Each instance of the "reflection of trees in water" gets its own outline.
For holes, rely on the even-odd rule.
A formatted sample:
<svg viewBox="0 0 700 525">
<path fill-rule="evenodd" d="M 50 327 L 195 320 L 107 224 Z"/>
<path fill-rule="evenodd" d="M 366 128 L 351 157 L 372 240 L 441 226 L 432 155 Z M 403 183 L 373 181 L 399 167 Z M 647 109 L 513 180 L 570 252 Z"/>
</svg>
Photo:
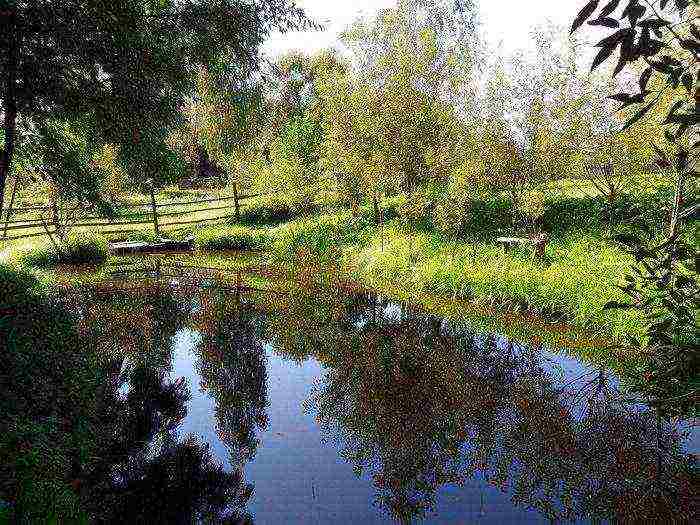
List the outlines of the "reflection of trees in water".
<svg viewBox="0 0 700 525">
<path fill-rule="evenodd" d="M 241 466 L 255 456 L 259 441 L 256 436 L 256 430 L 266 428 L 268 422 L 266 410 L 267 404 L 267 373 L 264 346 L 260 336 L 262 318 L 251 305 L 217 291 L 211 290 L 201 294 L 202 308 L 198 317 L 197 327 L 202 335 L 196 368 L 202 378 L 203 386 L 215 401 L 215 414 L 219 437 L 228 447 L 231 464 Z"/>
<path fill-rule="evenodd" d="M 179 440 L 176 431 L 180 421 L 185 417 L 189 391 L 186 384 L 181 380 L 171 381 L 162 377 L 159 371 L 143 366 L 135 366 L 119 383 L 120 388 L 125 382 L 130 387 L 124 396 L 112 389 L 105 393 L 111 397 L 105 404 L 99 427 L 101 440 L 100 457 L 95 466 L 83 474 L 83 496 L 92 514 L 101 521 L 125 523 L 192 523 L 202 519 L 235 523 L 243 520 L 239 514 L 244 507 L 251 490 L 244 485 L 240 471 L 227 472 L 214 461 L 207 444 L 201 443 L 192 435 Z"/>
<path fill-rule="evenodd" d="M 301 340 L 300 358 L 307 349 L 321 356 L 329 368 L 322 386 L 312 395 L 311 404 L 317 408 L 324 431 L 341 441 L 344 455 L 359 469 L 371 471 L 379 500 L 398 520 L 407 521 L 425 515 L 434 504 L 438 488 L 449 483 L 462 484 L 479 470 L 494 485 L 510 491 L 515 504 L 536 509 L 552 520 L 581 518 L 644 522 L 689 522 L 697 509 L 690 508 L 696 492 L 690 459 L 681 452 L 681 438 L 670 424 L 661 422 L 652 411 L 631 406 L 605 387 L 605 374 L 600 373 L 588 381 L 559 386 L 545 368 L 539 353 L 512 347 L 497 348 L 494 338 L 477 339 L 464 329 L 410 308 L 393 307 L 370 296 L 362 308 L 348 300 L 325 305 L 323 318 L 288 319 L 278 330 L 300 328 L 298 333 L 274 334 L 289 345 Z M 316 297 L 299 293 L 288 296 L 283 315 L 312 315 L 317 308 L 293 302 L 316 301 Z M 345 318 L 333 308 L 345 309 L 349 316 Z"/>
<path fill-rule="evenodd" d="M 215 462 L 207 446 L 191 435 L 179 440 L 176 429 L 185 415 L 190 392 L 185 380 L 170 380 L 173 335 L 183 327 L 190 311 L 165 287 L 143 288 L 139 294 L 112 291 L 100 300 L 94 293 L 72 294 L 64 299 L 67 307 L 78 314 L 74 320 L 60 310 L 36 304 L 23 317 L 9 320 L 19 328 L 37 326 L 16 348 L 17 360 L 4 362 L 2 377 L 29 376 L 17 393 L 24 401 L 3 406 L 5 424 L 0 442 L 3 457 L 14 448 L 21 460 L 5 462 L 3 477 L 11 481 L 0 484 L 0 498 L 12 503 L 18 523 L 47 519 L 47 509 L 54 508 L 59 522 L 82 514 L 91 521 L 111 523 L 189 523 L 198 522 L 235 523 L 250 522 L 242 512 L 253 488 L 244 484 L 241 471 L 227 472 Z M 65 362 L 82 373 L 70 373 L 63 379 L 47 372 L 53 368 L 60 370 Z M 42 503 L 33 507 L 32 498 L 38 497 L 37 487 L 45 487 Z M 42 406 L 41 413 L 20 409 L 31 405 Z M 30 457 L 37 463 L 30 470 L 23 466 Z M 23 439 L 22 451 L 17 450 L 17 439 Z M 28 360 L 33 360 L 35 366 L 27 368 Z"/>
</svg>

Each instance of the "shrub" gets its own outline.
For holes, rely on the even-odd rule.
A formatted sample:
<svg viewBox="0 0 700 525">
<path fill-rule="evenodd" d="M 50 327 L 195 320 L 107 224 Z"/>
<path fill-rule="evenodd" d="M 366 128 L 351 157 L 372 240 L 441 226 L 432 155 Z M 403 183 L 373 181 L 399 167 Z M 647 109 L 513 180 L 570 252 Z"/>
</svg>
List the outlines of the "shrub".
<svg viewBox="0 0 700 525">
<path fill-rule="evenodd" d="M 73 317 L 66 310 L 37 292 L 37 281 L 28 274 L 0 264 L 0 307 L 3 311 L 0 327 L 0 340 L 5 348 L 0 369 L 0 411 L 3 415 L 2 430 L 0 434 L 0 500 L 11 494 L 17 497 L 16 506 L 23 509 L 27 522 L 44 523 L 47 516 L 56 513 L 68 522 L 78 522 L 78 498 L 69 484 L 73 457 L 81 450 L 94 451 L 96 447 L 89 423 L 94 413 L 92 409 L 101 382 L 106 380 L 97 369 L 94 347 L 78 336 Z"/>
<path fill-rule="evenodd" d="M 263 248 L 267 243 L 267 236 L 264 232 L 253 230 L 243 227 L 230 226 L 228 227 L 212 227 L 200 230 L 195 235 L 195 244 L 197 249 L 207 251 L 230 250 L 247 250 Z"/>
<path fill-rule="evenodd" d="M 156 242 L 157 239 L 154 230 L 137 230 L 139 231 L 130 232 L 125 236 L 126 241 L 133 242 Z"/>
<path fill-rule="evenodd" d="M 279 200 L 267 199 L 249 203 L 243 206 L 240 216 L 240 222 L 245 224 L 260 225 L 265 225 L 278 224 L 286 221 L 290 219 L 292 215 L 289 205 Z"/>
<path fill-rule="evenodd" d="M 54 266 L 58 264 L 71 264 L 75 265 L 86 264 L 99 264 L 105 261 L 108 255 L 108 244 L 106 239 L 101 235 L 94 232 L 74 232 L 70 233 L 65 242 L 59 244 L 59 251 L 51 244 L 47 242 L 24 249 L 20 249 L 14 256 L 18 264 L 27 267 L 44 268 Z"/>
<path fill-rule="evenodd" d="M 12 256 L 20 266 L 31 268 L 45 268 L 58 264 L 58 255 L 53 247 L 47 243 L 30 247 L 20 248 L 13 253 Z"/>
<path fill-rule="evenodd" d="M 364 228 L 364 222 L 361 217 L 354 219 L 347 214 L 339 215 L 324 215 L 317 218 L 310 218 L 298 220 L 282 226 L 276 230 L 272 246 L 273 256 L 280 260 L 294 260 L 301 254 L 313 255 L 321 261 L 333 261 L 340 256 L 342 246 L 358 241 L 360 235 Z"/>
<path fill-rule="evenodd" d="M 95 232 L 74 232 L 69 233 L 67 240 L 61 246 L 62 253 L 59 256 L 59 262 L 66 264 L 98 264 L 104 262 L 108 255 L 108 243 L 105 237 Z"/>
</svg>

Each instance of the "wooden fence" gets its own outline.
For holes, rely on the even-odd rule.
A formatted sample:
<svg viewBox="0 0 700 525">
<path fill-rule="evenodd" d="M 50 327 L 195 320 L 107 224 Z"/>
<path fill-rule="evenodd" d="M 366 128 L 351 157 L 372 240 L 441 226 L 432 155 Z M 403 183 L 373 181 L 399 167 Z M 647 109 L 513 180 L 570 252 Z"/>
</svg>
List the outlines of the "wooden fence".
<svg viewBox="0 0 700 525">
<path fill-rule="evenodd" d="M 240 219 L 240 208 L 246 205 L 245 200 L 268 194 L 238 195 L 227 197 L 180 201 L 157 202 L 154 193 L 151 193 L 149 202 L 133 203 L 117 206 L 121 210 L 134 210 L 134 212 L 110 220 L 99 215 L 89 214 L 80 218 L 78 222 L 72 223 L 70 227 L 87 227 L 95 229 L 105 235 L 123 234 L 144 230 L 144 225 L 151 224 L 158 237 L 162 228 L 184 225 L 212 222 L 233 218 Z M 7 241 L 37 237 L 55 234 L 60 227 L 56 208 L 50 205 L 38 206 L 13 207 L 14 199 L 11 200 L 4 218 L 0 223 L 2 230 L 0 241 Z M 167 211 L 180 206 L 212 205 L 204 208 L 199 207 L 174 211 Z M 195 216 L 220 212 L 205 218 Z M 43 217 L 46 213 L 50 217 Z M 185 219 L 179 221 L 175 218 Z"/>
</svg>

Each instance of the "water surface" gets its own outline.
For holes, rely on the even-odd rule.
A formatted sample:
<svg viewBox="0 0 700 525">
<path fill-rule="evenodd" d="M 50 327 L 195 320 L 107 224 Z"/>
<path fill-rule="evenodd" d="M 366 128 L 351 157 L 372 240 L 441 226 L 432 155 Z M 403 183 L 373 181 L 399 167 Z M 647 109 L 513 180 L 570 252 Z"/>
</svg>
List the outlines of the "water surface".
<svg viewBox="0 0 700 525">
<path fill-rule="evenodd" d="M 252 491 L 243 508 L 255 523 L 436 523 L 663 522 L 693 522 L 697 465 L 698 435 L 689 421 L 665 420 L 639 400 L 632 398 L 609 370 L 584 363 L 555 348 L 523 346 L 497 333 L 475 333 L 469 324 L 443 319 L 411 305 L 397 303 L 367 291 L 357 293 L 291 282 L 275 284 L 273 293 L 237 280 L 235 285 L 201 279 L 193 285 L 173 276 L 143 284 L 136 278 L 127 279 L 131 292 L 118 292 L 119 288 L 83 295 L 84 324 L 112 350 L 143 366 L 164 371 L 168 384 L 180 384 L 189 392 L 175 431 L 179 440 L 193 434 L 229 472 L 240 472 Z"/>
</svg>

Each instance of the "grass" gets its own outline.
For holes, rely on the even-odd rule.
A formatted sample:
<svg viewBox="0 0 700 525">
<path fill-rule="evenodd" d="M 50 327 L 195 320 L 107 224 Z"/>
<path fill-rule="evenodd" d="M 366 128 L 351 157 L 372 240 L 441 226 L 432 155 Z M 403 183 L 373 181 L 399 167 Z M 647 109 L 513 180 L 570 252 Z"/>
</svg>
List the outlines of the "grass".
<svg viewBox="0 0 700 525">
<path fill-rule="evenodd" d="M 629 257 L 604 236 L 606 204 L 603 199 L 566 195 L 546 201 L 543 225 L 552 237 L 543 261 L 534 260 L 529 250 L 506 251 L 492 242 L 494 238 L 511 227 L 508 202 L 501 198 L 473 203 L 469 216 L 456 240 L 436 232 L 429 216 L 409 227 L 401 219 L 402 208 L 408 199 L 404 196 L 386 198 L 381 203 L 385 225 L 383 233 L 373 224 L 373 208 L 366 203 L 355 218 L 347 210 L 330 207 L 318 215 L 296 215 L 281 199 L 266 197 L 250 199 L 242 210 L 242 224 L 192 225 L 166 230 L 166 236 L 178 239 L 194 233 L 198 254 L 230 250 L 267 250 L 270 261 L 297 267 L 302 260 L 339 268 L 348 276 L 398 298 L 407 299 L 426 293 L 462 299 L 478 305 L 503 308 L 516 312 L 533 311 L 549 319 L 565 320 L 577 326 L 618 339 L 624 334 L 641 335 L 643 322 L 632 314 L 603 310 L 604 303 L 622 299 L 622 293 L 617 287 L 622 281 L 630 261 Z M 620 210 L 638 206 L 659 211 L 667 196 L 661 191 L 620 198 Z M 53 263 L 51 249 L 44 246 L 29 251 L 21 262 L 28 266 L 45 266 Z M 143 231 L 124 234 L 127 240 L 154 240 L 153 235 L 146 226 Z"/>
<path fill-rule="evenodd" d="M 607 242 L 587 235 L 571 235 L 557 240 L 548 247 L 544 262 L 536 260 L 526 251 L 507 252 L 488 242 L 465 243 L 448 241 L 435 234 L 412 234 L 393 229 L 387 233 L 383 250 L 377 235 L 367 245 L 350 247 L 345 251 L 344 262 L 359 279 L 373 287 L 385 290 L 392 288 L 407 297 L 418 292 L 429 292 L 454 296 L 481 304 L 504 306 L 515 311 L 533 310 L 550 319 L 565 320 L 575 325 L 593 329 L 604 327 L 606 332 L 616 339 L 627 333 L 641 334 L 641 320 L 629 313 L 603 311 L 603 306 L 609 301 L 622 299 L 622 292 L 615 286 L 621 283 L 629 260 L 625 254 Z"/>
<path fill-rule="evenodd" d="M 264 248 L 267 244 L 268 238 L 264 230 L 259 230 L 238 226 L 216 227 L 210 227 L 198 230 L 195 234 L 195 245 L 198 250 L 203 251 L 244 250 L 256 250 Z"/>
<path fill-rule="evenodd" d="M 89 264 L 94 265 L 102 263 L 108 258 L 108 244 L 106 238 L 95 232 L 71 232 L 65 241 L 55 246 L 47 241 L 32 244 L 16 250 L 11 253 L 9 258 L 15 260 L 20 266 L 32 268 L 47 268 L 61 264 L 82 265 Z"/>
<path fill-rule="evenodd" d="M 622 293 L 616 286 L 622 283 L 630 258 L 609 240 L 587 232 L 572 232 L 554 238 L 547 248 L 543 261 L 535 260 L 528 249 L 506 252 L 490 240 L 474 239 L 470 242 L 450 240 L 437 233 L 411 230 L 394 221 L 388 223 L 383 234 L 362 218 L 353 219 L 347 214 L 328 214 L 318 217 L 292 221 L 271 231 L 271 258 L 277 262 L 296 263 L 301 259 L 326 263 L 337 263 L 348 275 L 371 287 L 405 300 L 415 299 L 419 294 L 430 293 L 468 300 L 478 305 L 499 306 L 514 311 L 533 311 L 552 320 L 565 320 L 577 326 L 590 329 L 593 333 L 619 339 L 625 334 L 643 335 L 642 320 L 629 312 L 605 311 L 602 307 L 609 301 L 622 299 Z"/>
</svg>

